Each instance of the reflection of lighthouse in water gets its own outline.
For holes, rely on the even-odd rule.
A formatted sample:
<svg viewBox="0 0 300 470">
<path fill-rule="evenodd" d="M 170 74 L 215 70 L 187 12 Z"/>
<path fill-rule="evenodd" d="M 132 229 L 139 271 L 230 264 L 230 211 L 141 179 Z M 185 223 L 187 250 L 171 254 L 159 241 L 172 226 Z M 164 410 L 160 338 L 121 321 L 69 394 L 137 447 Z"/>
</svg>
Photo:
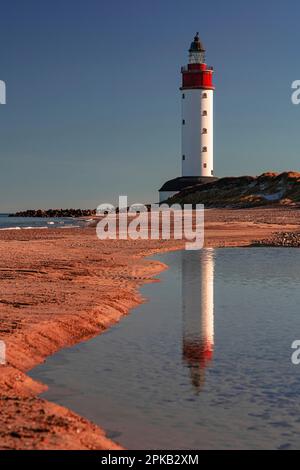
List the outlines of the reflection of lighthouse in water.
<svg viewBox="0 0 300 470">
<path fill-rule="evenodd" d="M 214 338 L 214 250 L 209 248 L 196 252 L 182 251 L 182 302 L 183 324 L 183 359 L 190 369 L 191 379 L 194 386 L 199 392 L 205 380 L 205 369 L 209 362 L 213 358 Z"/>
</svg>

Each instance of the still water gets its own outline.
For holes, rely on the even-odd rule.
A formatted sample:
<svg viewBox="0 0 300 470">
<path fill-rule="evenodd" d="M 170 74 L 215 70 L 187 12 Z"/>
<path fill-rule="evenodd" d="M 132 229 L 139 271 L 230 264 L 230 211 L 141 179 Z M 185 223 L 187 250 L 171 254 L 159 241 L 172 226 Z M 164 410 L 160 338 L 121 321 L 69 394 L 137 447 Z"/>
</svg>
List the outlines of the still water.
<svg viewBox="0 0 300 470">
<path fill-rule="evenodd" d="M 155 257 L 168 265 L 169 269 L 159 275 L 161 282 L 144 286 L 141 292 L 149 301 L 138 307 L 119 324 L 96 338 L 56 354 L 32 372 L 31 376 L 49 385 L 49 390 L 42 396 L 68 407 L 102 426 L 111 437 L 129 449 L 277 449 L 300 448 L 300 366 L 291 364 L 292 342 L 300 337 L 300 250 L 275 248 L 229 248 L 216 250 L 208 249 L 197 252 L 182 251 Z"/>
</svg>

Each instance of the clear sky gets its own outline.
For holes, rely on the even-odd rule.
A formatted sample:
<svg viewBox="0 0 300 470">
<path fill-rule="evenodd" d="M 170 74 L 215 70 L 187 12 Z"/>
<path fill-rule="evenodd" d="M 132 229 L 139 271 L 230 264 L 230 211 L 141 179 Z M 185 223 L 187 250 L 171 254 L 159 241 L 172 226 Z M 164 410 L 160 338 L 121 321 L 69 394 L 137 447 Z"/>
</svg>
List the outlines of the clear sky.
<svg viewBox="0 0 300 470">
<path fill-rule="evenodd" d="M 234 0 L 223 1 L 178 0 L 0 0 L 0 79 L 7 83 L 7 105 L 0 105 L 0 211 L 42 207 L 93 207 L 104 202 L 116 203 L 119 194 L 127 194 L 132 202 L 156 201 L 158 188 L 166 180 L 180 175 L 181 156 L 180 145 L 180 67 L 187 63 L 187 51 L 195 32 L 199 31 L 207 50 L 207 63 L 215 67 L 215 172 L 217 176 L 250 174 L 255 175 L 267 170 L 300 170 L 300 106 L 291 105 L 291 82 L 300 78 L 299 55 L 300 33 L 300 4 L 298 0 L 253 0 L 249 2 Z"/>
</svg>

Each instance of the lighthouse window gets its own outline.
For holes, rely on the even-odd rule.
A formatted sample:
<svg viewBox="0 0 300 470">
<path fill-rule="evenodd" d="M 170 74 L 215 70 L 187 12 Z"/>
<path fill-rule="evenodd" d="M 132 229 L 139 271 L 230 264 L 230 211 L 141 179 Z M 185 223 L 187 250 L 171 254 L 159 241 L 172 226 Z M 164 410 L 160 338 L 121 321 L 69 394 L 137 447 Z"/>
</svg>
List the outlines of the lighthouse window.
<svg viewBox="0 0 300 470">
<path fill-rule="evenodd" d="M 207 168 L 207 164 L 205 162 L 203 165 L 204 168 Z"/>
<path fill-rule="evenodd" d="M 183 92 L 182 97 L 182 99 L 185 99 L 185 94 Z"/>
<path fill-rule="evenodd" d="M 207 98 L 207 93 L 203 93 L 202 98 L 203 96 L 203 99 Z"/>
<path fill-rule="evenodd" d="M 215 174 L 214 173 L 212 169 L 211 171 L 211 175 Z"/>
<path fill-rule="evenodd" d="M 185 159 L 185 155 L 183 155 L 182 158 L 183 162 Z"/>
<path fill-rule="evenodd" d="M 185 124 L 185 120 L 183 118 L 182 123 L 184 126 Z"/>
<path fill-rule="evenodd" d="M 205 109 L 203 112 L 203 116 L 207 116 L 207 111 Z"/>
<path fill-rule="evenodd" d="M 203 134 L 207 134 L 207 129 L 205 128 L 203 128 Z"/>
<path fill-rule="evenodd" d="M 202 152 L 207 152 L 207 147 L 206 146 L 202 148 Z"/>
</svg>

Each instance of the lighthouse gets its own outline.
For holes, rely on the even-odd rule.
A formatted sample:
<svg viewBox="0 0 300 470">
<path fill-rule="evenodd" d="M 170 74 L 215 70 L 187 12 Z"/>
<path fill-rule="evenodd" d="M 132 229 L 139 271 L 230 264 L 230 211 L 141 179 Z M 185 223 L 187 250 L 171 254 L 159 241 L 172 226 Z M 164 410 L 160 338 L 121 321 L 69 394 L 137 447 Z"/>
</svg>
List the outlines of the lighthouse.
<svg viewBox="0 0 300 470">
<path fill-rule="evenodd" d="M 181 85 L 180 89 L 181 97 L 181 107 L 182 111 L 181 120 L 181 156 L 182 176 L 166 182 L 159 191 L 159 197 L 160 203 L 164 201 L 188 187 L 215 181 L 213 163 L 214 154 L 213 143 L 213 100 L 214 96 L 213 73 L 213 68 L 206 65 L 206 52 L 204 46 L 199 37 L 197 32 L 190 46 L 188 53 L 188 65 L 181 67 Z"/>
<path fill-rule="evenodd" d="M 212 80 L 213 78 L 213 69 L 205 64 L 205 49 L 199 38 L 199 33 L 197 33 L 189 49 L 189 64 L 181 69 L 182 77 L 182 88 L 181 86 L 182 98 L 182 176 L 193 177 L 198 176 L 205 177 L 209 177 L 213 176 L 213 98 L 214 88 Z"/>
</svg>

